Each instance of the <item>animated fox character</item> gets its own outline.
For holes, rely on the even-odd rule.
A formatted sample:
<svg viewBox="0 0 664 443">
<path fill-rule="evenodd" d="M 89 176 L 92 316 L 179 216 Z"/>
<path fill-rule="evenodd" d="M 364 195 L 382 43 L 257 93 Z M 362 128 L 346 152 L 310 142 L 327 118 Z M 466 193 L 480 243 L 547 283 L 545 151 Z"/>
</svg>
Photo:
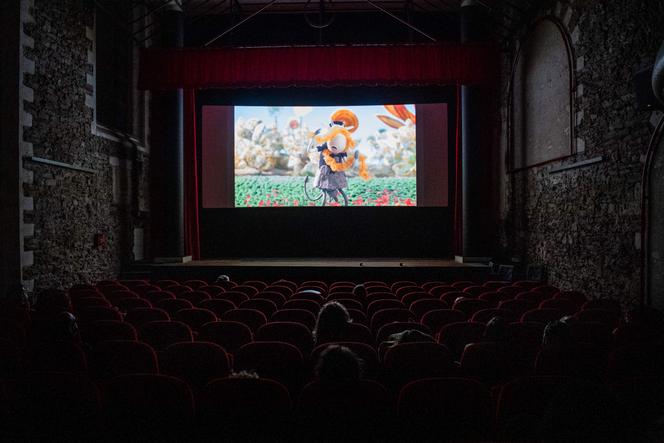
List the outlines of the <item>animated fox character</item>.
<svg viewBox="0 0 664 443">
<path fill-rule="evenodd" d="M 359 176 L 366 180 L 369 178 L 365 156 L 354 150 L 355 142 L 351 135 L 359 126 L 358 117 L 351 111 L 344 108 L 332 113 L 330 127 L 324 133 L 319 130 L 315 136 L 316 148 L 320 153 L 319 160 L 319 167 L 314 178 L 314 186 L 326 193 L 330 200 L 338 201 L 338 195 L 348 184 L 345 172 L 354 166 L 355 160 L 359 160 Z"/>
</svg>

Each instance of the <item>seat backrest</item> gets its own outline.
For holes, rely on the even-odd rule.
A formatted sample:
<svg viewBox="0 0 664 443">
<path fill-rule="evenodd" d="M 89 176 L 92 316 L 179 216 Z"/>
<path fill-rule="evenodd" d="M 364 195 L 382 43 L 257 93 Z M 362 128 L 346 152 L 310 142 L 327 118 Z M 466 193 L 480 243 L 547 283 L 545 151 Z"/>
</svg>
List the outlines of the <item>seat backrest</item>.
<svg viewBox="0 0 664 443">
<path fill-rule="evenodd" d="M 436 298 L 427 298 L 414 301 L 409 308 L 413 313 L 419 321 L 427 312 L 437 309 L 446 309 L 450 307 L 443 301 Z"/>
<path fill-rule="evenodd" d="M 473 298 L 468 298 L 464 297 L 460 299 L 457 299 L 453 305 L 453 309 L 458 310 L 465 312 L 467 316 L 472 317 L 473 314 L 483 309 L 487 309 L 491 308 L 491 303 L 484 300 Z"/>
<path fill-rule="evenodd" d="M 338 294 L 332 294 L 335 295 L 339 295 L 339 297 L 329 296 L 326 301 L 335 301 L 343 305 L 348 309 L 364 310 L 363 302 L 358 299 L 360 298 L 341 298 L 343 297 L 347 297 L 350 295 L 343 293 Z"/>
<path fill-rule="evenodd" d="M 435 286 L 429 289 L 428 292 L 434 297 L 439 298 L 446 293 L 451 292 L 458 292 L 460 291 L 456 288 L 450 285 L 438 285 L 440 286 Z"/>
<path fill-rule="evenodd" d="M 178 298 L 190 301 L 194 306 L 198 306 L 202 302 L 211 298 L 211 297 L 208 293 L 204 291 L 195 290 L 190 292 L 185 292 L 178 295 Z"/>
<path fill-rule="evenodd" d="M 176 312 L 173 317 L 175 321 L 180 321 L 188 325 L 193 331 L 197 332 L 204 324 L 218 320 L 216 314 L 210 310 L 199 308 L 187 308 Z"/>
<path fill-rule="evenodd" d="M 317 316 L 321 308 L 320 304 L 315 301 L 306 299 L 291 299 L 285 302 L 281 309 L 304 309 L 309 311 L 316 316 Z"/>
<path fill-rule="evenodd" d="M 311 368 L 315 368 L 321 353 L 331 345 L 343 346 L 354 352 L 361 361 L 362 378 L 373 379 L 377 376 L 379 365 L 379 360 L 375 349 L 371 346 L 365 343 L 355 342 L 333 342 L 316 346 L 313 350 L 310 356 L 309 363 Z"/>
<path fill-rule="evenodd" d="M 253 287 L 259 291 L 259 292 L 263 290 L 268 286 L 266 282 L 258 280 L 249 280 L 242 283 L 243 286 L 249 286 Z"/>
<path fill-rule="evenodd" d="M 202 286 L 196 289 L 199 291 L 202 291 L 207 293 L 208 294 L 212 297 L 216 297 L 217 296 L 221 293 L 225 291 L 225 289 L 219 286 L 213 285 L 209 285 L 205 286 Z"/>
<path fill-rule="evenodd" d="M 168 312 L 169 316 L 173 316 L 177 311 L 184 309 L 193 308 L 193 304 L 189 300 L 183 299 L 177 298 L 179 299 L 165 299 L 155 303 L 155 307 L 163 310 Z"/>
<path fill-rule="evenodd" d="M 416 292 L 424 292 L 426 293 L 422 288 L 416 285 L 411 285 L 413 286 L 403 286 L 393 291 L 395 295 L 398 299 L 402 299 L 406 294 L 408 294 Z"/>
<path fill-rule="evenodd" d="M 148 300 L 151 304 L 155 305 L 159 302 L 166 299 L 174 299 L 175 295 L 170 292 L 159 290 L 158 291 L 150 290 L 141 295 L 141 298 Z"/>
<path fill-rule="evenodd" d="M 276 304 L 272 301 L 267 299 L 259 298 L 253 298 L 243 302 L 238 306 L 241 309 L 255 309 L 263 313 L 267 317 L 265 318 L 270 318 L 274 312 L 276 312 L 278 308 Z"/>
<path fill-rule="evenodd" d="M 460 362 L 461 374 L 466 377 L 476 379 L 490 386 L 493 386 L 511 379 L 514 373 L 515 367 L 513 360 L 513 350 L 507 343 L 485 342 L 471 343 L 465 346 Z"/>
<path fill-rule="evenodd" d="M 370 325 L 371 330 L 376 334 L 380 328 L 386 324 L 393 322 L 407 322 L 416 319 L 413 313 L 407 309 L 380 309 L 371 316 Z"/>
<path fill-rule="evenodd" d="M 454 363 L 453 355 L 447 347 L 436 343 L 424 342 L 415 342 L 399 344 L 389 348 L 385 354 L 382 365 L 385 373 L 385 379 L 388 386 L 396 392 L 405 384 L 414 380 L 427 377 L 441 377 L 453 375 L 456 369 Z"/>
<path fill-rule="evenodd" d="M 288 343 L 277 341 L 269 341 L 257 342 L 259 341 L 246 344 L 239 348 L 234 357 L 234 370 L 239 371 L 243 370 L 256 372 L 260 377 L 276 380 L 283 384 L 291 390 L 299 389 L 302 385 L 304 373 L 304 359 L 302 354 L 299 349 Z"/>
<path fill-rule="evenodd" d="M 104 320 L 90 323 L 86 328 L 82 330 L 82 336 L 85 342 L 93 346 L 97 343 L 108 340 L 137 340 L 137 333 L 135 328 L 130 324 L 125 322 L 114 320 Z"/>
<path fill-rule="evenodd" d="M 122 340 L 113 340 L 98 343 L 92 350 L 91 366 L 92 372 L 96 378 L 108 378 L 120 375 L 137 373 L 158 374 L 159 370 L 158 362 L 156 354 L 152 347 L 145 343 L 136 341 Z"/>
<path fill-rule="evenodd" d="M 498 308 L 503 309 L 509 310 L 513 312 L 517 318 L 521 318 L 521 317 L 526 311 L 537 308 L 537 304 L 534 302 L 526 300 L 521 300 L 512 299 L 499 302 Z"/>
<path fill-rule="evenodd" d="M 449 306 L 453 306 L 455 302 L 459 299 L 461 299 L 465 298 L 465 294 L 463 292 L 457 291 L 448 291 L 443 294 L 438 298 L 443 301 Z"/>
<path fill-rule="evenodd" d="M 87 373 L 88 366 L 85 354 L 79 345 L 71 341 L 50 341 L 46 343 L 33 344 L 28 351 L 27 360 L 27 365 L 29 369 L 33 371 L 50 372 L 67 372 L 85 374 Z"/>
<path fill-rule="evenodd" d="M 221 320 L 228 321 L 236 321 L 247 325 L 252 331 L 254 333 L 263 325 L 267 323 L 267 320 L 265 315 L 259 311 L 252 309 L 234 309 L 224 313 L 221 318 Z"/>
<path fill-rule="evenodd" d="M 149 322 L 158 321 L 166 321 L 170 320 L 169 314 L 165 311 L 161 309 L 157 308 L 139 308 L 128 312 L 124 320 L 136 327 L 139 327 Z"/>
<path fill-rule="evenodd" d="M 298 401 L 298 407 L 299 415 L 320 425 L 322 421 L 333 423 L 341 423 L 345 424 L 350 420 L 365 422 L 370 419 L 386 413 L 391 401 L 385 388 L 377 382 L 366 380 L 355 381 L 336 384 L 329 384 L 319 381 L 314 381 L 308 384 L 303 388 Z"/>
<path fill-rule="evenodd" d="M 233 309 L 236 309 L 236 307 L 231 301 L 222 299 L 209 299 L 211 300 L 206 300 L 200 303 L 199 306 L 200 308 L 209 310 L 215 313 L 218 318 L 222 318 L 223 314 Z"/>
<path fill-rule="evenodd" d="M 214 416 L 225 420 L 251 419 L 255 421 L 257 417 L 273 417 L 280 419 L 287 416 L 292 408 L 292 402 L 287 388 L 277 381 L 261 378 L 220 378 L 210 382 L 205 388 L 205 410 Z"/>
<path fill-rule="evenodd" d="M 226 290 L 226 291 L 218 294 L 212 297 L 227 300 L 231 302 L 236 306 L 237 306 L 244 301 L 248 300 L 249 296 L 243 292 L 239 291 L 231 290 Z"/>
<path fill-rule="evenodd" d="M 503 319 L 509 322 L 516 320 L 516 317 L 513 312 L 505 309 L 492 308 L 490 309 L 483 309 L 475 312 L 471 318 L 471 321 L 475 322 L 486 323 L 493 318 L 498 317 Z"/>
<path fill-rule="evenodd" d="M 413 303 L 419 300 L 430 300 L 435 299 L 429 294 L 420 289 L 417 291 L 409 292 L 401 297 L 401 301 L 406 307 L 410 307 Z"/>
<path fill-rule="evenodd" d="M 488 434 L 491 422 L 491 399 L 489 391 L 486 386 L 475 380 L 451 377 L 445 378 L 426 378 L 412 381 L 404 386 L 399 393 L 397 407 L 399 419 L 407 429 L 407 433 L 417 440 L 425 439 L 432 435 L 436 435 L 452 441 L 461 440 L 480 441 Z"/>
<path fill-rule="evenodd" d="M 215 321 L 203 325 L 199 331 L 199 335 L 198 339 L 202 341 L 211 342 L 215 343 L 220 346 L 228 353 L 233 354 L 244 344 L 249 343 L 253 340 L 253 334 L 249 327 L 242 323 L 233 321 Z"/>
<path fill-rule="evenodd" d="M 463 350 L 467 344 L 480 341 L 485 329 L 485 325 L 481 323 L 471 322 L 458 322 L 448 324 L 441 329 L 439 333 L 438 342 L 446 346 L 452 352 L 454 357 L 458 359 L 462 355 Z"/>
<path fill-rule="evenodd" d="M 113 306 L 117 308 L 123 312 L 127 312 L 133 309 L 140 308 L 153 308 L 152 304 L 148 301 L 144 299 L 134 297 L 125 298 L 117 299 L 112 302 Z"/>
<path fill-rule="evenodd" d="M 251 298 L 252 297 L 256 295 L 259 291 L 255 288 L 253 286 L 243 285 L 240 285 L 233 287 L 233 291 L 245 293 L 244 294 Z"/>
<path fill-rule="evenodd" d="M 467 318 L 466 314 L 461 311 L 450 309 L 437 309 L 428 312 L 423 315 L 421 319 L 421 323 L 429 328 L 435 336 L 439 333 L 442 328 L 448 324 L 459 322 L 464 322 Z"/>
<path fill-rule="evenodd" d="M 193 341 L 193 335 L 189 326 L 184 323 L 176 321 L 153 321 L 142 325 L 139 329 L 139 336 L 141 340 L 151 345 L 157 351 L 161 351 L 172 344 L 180 342 Z"/>
<path fill-rule="evenodd" d="M 521 322 L 538 322 L 542 323 L 547 324 L 552 321 L 558 320 L 563 317 L 564 317 L 564 313 L 558 309 L 548 308 L 536 308 L 525 312 L 521 317 Z"/>
<path fill-rule="evenodd" d="M 76 316 L 79 322 L 83 324 L 105 320 L 110 320 L 121 321 L 122 317 L 119 311 L 111 307 L 103 306 L 90 306 L 79 310 L 76 312 Z"/>
<path fill-rule="evenodd" d="M 285 309 L 281 310 L 278 310 L 271 315 L 270 320 L 272 322 L 281 322 L 285 321 L 292 322 L 296 322 L 305 325 L 309 330 L 313 330 L 316 322 L 316 317 L 309 311 L 301 309 Z"/>
<path fill-rule="evenodd" d="M 271 322 L 264 325 L 259 328 L 256 334 L 256 341 L 279 341 L 289 343 L 295 346 L 301 351 L 303 355 L 309 355 L 313 347 L 313 337 L 311 331 L 305 326 L 299 323 L 291 322 Z"/>
<path fill-rule="evenodd" d="M 227 376 L 230 372 L 230 364 L 229 359 L 224 349 L 215 343 L 197 341 L 199 342 L 190 342 L 176 343 L 167 347 L 159 356 L 161 373 L 177 377 L 185 381 L 196 390 L 202 389 L 207 383 L 217 378 Z"/>
<path fill-rule="evenodd" d="M 260 292 L 256 294 L 255 298 L 265 299 L 270 301 L 274 303 L 279 310 L 286 301 L 286 297 L 279 292 L 266 290 Z"/>
</svg>

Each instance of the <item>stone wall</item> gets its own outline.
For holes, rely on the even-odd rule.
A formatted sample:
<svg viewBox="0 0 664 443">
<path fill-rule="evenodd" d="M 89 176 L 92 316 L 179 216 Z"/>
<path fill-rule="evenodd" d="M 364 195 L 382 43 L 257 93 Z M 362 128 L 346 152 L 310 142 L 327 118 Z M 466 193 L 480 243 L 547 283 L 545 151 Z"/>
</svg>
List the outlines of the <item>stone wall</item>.
<svg viewBox="0 0 664 443">
<path fill-rule="evenodd" d="M 530 19 L 550 15 L 561 21 L 569 34 L 575 63 L 576 85 L 574 89 L 575 153 L 569 158 L 519 172 L 505 172 L 502 195 L 503 247 L 505 254 L 521 258 L 529 263 L 546 265 L 550 283 L 566 289 L 581 289 L 589 295 L 618 297 L 627 305 L 637 303 L 640 291 L 640 216 L 641 176 L 648 142 L 657 116 L 651 112 L 638 110 L 632 82 L 632 70 L 651 64 L 664 35 L 661 19 L 664 15 L 664 3 L 647 0 L 623 0 L 608 2 L 601 0 L 544 1 Z M 522 27 L 515 39 L 510 56 L 504 59 L 504 91 L 508 90 L 509 68 L 515 55 L 519 37 L 526 34 L 527 28 Z M 503 154 L 508 155 L 506 109 L 503 105 Z M 557 172 L 560 167 L 595 158 L 597 163 Z M 507 104 L 507 92 L 502 101 Z"/>
<path fill-rule="evenodd" d="M 32 12 L 35 22 L 25 29 L 34 41 L 34 47 L 26 54 L 34 63 L 34 74 L 27 76 L 26 83 L 34 92 L 34 100 L 27 111 L 32 114 L 32 127 L 25 131 L 24 140 L 32 144 L 33 156 L 70 164 L 90 171 L 82 171 L 25 160 L 24 165 L 33 175 L 31 182 L 24 183 L 24 192 L 35 204 L 24 213 L 26 220 L 34 224 L 34 232 L 25 239 L 26 248 L 34 254 L 34 263 L 24 270 L 24 280 L 34 279 L 36 288 L 69 286 L 74 283 L 114 277 L 123 265 L 133 259 L 134 226 L 141 223 L 135 197 L 139 191 L 132 183 L 144 184 L 144 177 L 133 177 L 135 171 L 148 173 L 146 154 L 129 141 L 114 140 L 98 135 L 94 122 L 94 52 L 94 18 L 93 3 L 76 0 L 34 0 Z M 138 160 L 144 160 L 141 168 L 133 166 Z"/>
</svg>

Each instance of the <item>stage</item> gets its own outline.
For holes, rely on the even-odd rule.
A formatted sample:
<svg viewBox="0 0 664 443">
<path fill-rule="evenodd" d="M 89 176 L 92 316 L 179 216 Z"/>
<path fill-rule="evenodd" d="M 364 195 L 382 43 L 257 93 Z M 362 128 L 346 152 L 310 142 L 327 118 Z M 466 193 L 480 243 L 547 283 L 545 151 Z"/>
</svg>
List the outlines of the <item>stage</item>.
<svg viewBox="0 0 664 443">
<path fill-rule="evenodd" d="M 253 279 L 268 281 L 284 278 L 296 281 L 313 280 L 333 281 L 346 280 L 357 282 L 379 280 L 390 282 L 398 280 L 414 280 L 418 282 L 438 280 L 442 281 L 461 280 L 482 281 L 486 279 L 488 274 L 488 266 L 484 264 L 468 263 L 459 263 L 452 259 L 409 259 L 387 258 L 226 258 L 198 260 L 174 264 L 137 263 L 122 275 L 126 278 L 149 278 L 156 279 L 174 278 L 179 280 L 199 278 L 210 282 L 221 274 L 227 275 L 234 281 L 241 281 Z"/>
</svg>

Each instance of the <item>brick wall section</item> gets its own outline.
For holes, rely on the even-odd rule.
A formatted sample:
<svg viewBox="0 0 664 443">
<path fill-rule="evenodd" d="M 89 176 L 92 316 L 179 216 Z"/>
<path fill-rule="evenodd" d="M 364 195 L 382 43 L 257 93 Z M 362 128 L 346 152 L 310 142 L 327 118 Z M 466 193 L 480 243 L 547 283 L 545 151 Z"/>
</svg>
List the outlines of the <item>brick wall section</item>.
<svg viewBox="0 0 664 443">
<path fill-rule="evenodd" d="M 89 2 L 74 0 L 34 0 L 33 16 L 35 23 L 27 29 L 34 41 L 34 49 L 30 50 L 29 56 L 34 62 L 34 74 L 27 76 L 26 84 L 34 91 L 34 101 L 29 106 L 32 117 L 32 127 L 25 130 L 25 141 L 32 144 L 33 155 L 92 169 L 97 172 L 92 174 L 24 161 L 24 166 L 33 175 L 33 179 L 24 183 L 24 192 L 34 203 L 34 208 L 26 208 L 25 218 L 34 224 L 34 235 L 26 238 L 26 247 L 34 256 L 34 263 L 25 270 L 26 279 L 35 279 L 35 289 L 47 287 L 63 287 L 75 283 L 113 277 L 119 272 L 122 264 L 131 260 L 133 225 L 130 195 L 114 204 L 114 176 L 111 158 L 129 158 L 133 162 L 134 150 L 127 146 L 92 134 L 94 119 L 91 78 L 94 74 L 92 30 L 94 26 L 94 15 Z M 94 241 L 96 233 L 107 237 L 107 246 L 96 249 Z M 115 178 L 125 179 L 131 168 L 123 168 Z"/>
<path fill-rule="evenodd" d="M 551 15 L 562 21 L 571 37 L 576 67 L 577 88 L 575 92 L 576 146 L 577 154 L 570 159 L 512 174 L 503 174 L 502 211 L 503 227 L 502 246 L 506 254 L 525 258 L 527 262 L 547 265 L 550 282 L 566 289 L 581 289 L 591 296 L 618 296 L 627 306 L 638 302 L 640 283 L 640 216 L 641 176 L 645 152 L 652 130 L 653 113 L 637 110 L 631 70 L 651 64 L 664 35 L 661 19 L 664 15 L 664 4 L 647 0 L 625 0 L 610 2 L 599 0 L 573 0 L 568 2 L 546 2 L 532 17 Z M 577 169 L 551 174 L 552 169 L 568 164 L 598 157 L 604 157 L 601 163 Z M 508 78 L 510 59 L 506 58 L 503 65 L 504 81 Z M 503 155 L 506 151 L 505 122 L 503 122 Z M 503 106 L 503 121 L 508 113 Z"/>
</svg>

